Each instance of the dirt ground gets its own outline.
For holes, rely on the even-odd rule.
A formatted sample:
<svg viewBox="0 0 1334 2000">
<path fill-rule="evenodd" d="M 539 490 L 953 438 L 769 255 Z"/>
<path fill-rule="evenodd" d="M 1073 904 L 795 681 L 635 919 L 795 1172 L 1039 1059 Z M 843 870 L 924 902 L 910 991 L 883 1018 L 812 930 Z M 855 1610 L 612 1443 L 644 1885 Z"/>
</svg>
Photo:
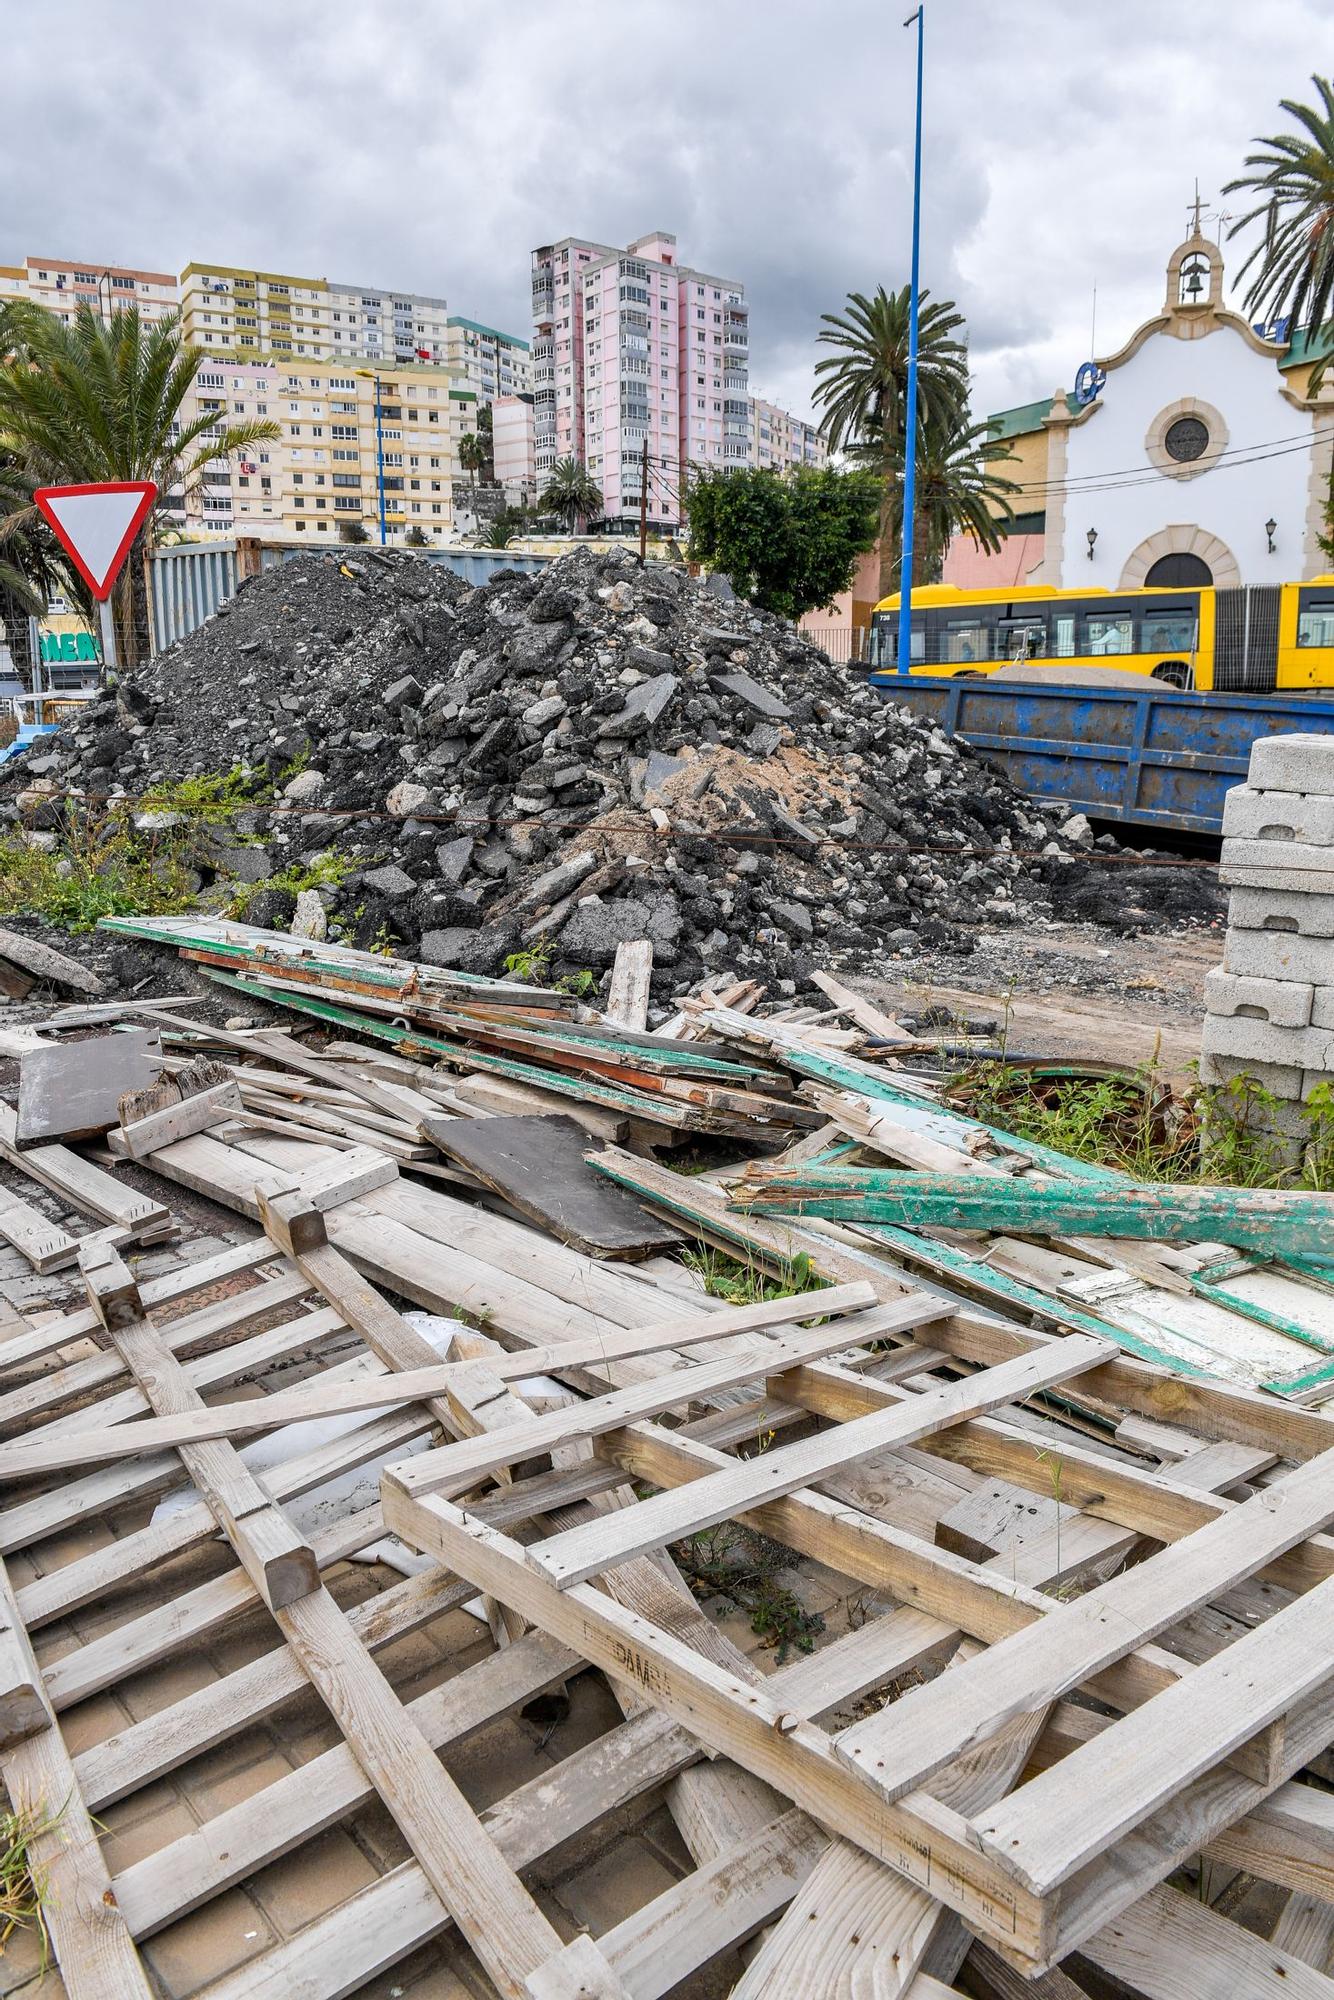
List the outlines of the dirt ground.
<svg viewBox="0 0 1334 2000">
<path fill-rule="evenodd" d="M 1082 927 L 1055 927 L 1037 931 L 990 933 L 978 939 L 971 958 L 941 956 L 905 964 L 902 975 L 878 979 L 848 975 L 847 981 L 898 1017 L 946 1007 L 975 1023 L 995 1022 L 996 1036 L 1016 1053 L 1155 1064 L 1183 1080 L 1199 1053 L 1205 975 L 1222 961 L 1222 930 L 1196 927 L 1174 934 L 1111 939 Z"/>
</svg>

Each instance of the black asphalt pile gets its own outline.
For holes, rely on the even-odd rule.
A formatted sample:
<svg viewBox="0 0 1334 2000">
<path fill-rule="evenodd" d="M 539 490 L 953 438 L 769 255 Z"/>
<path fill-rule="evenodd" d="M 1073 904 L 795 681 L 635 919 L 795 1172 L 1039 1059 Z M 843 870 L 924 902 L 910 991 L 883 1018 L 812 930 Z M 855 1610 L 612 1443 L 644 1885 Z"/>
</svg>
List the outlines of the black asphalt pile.
<svg viewBox="0 0 1334 2000">
<path fill-rule="evenodd" d="M 297 559 L 246 582 L 225 611 L 80 717 L 0 790 L 9 811 L 40 826 L 45 800 L 148 791 L 244 766 L 248 802 L 195 846 L 203 885 L 252 921 L 328 934 L 466 970 L 496 972 L 513 953 L 529 952 L 551 972 L 608 966 L 620 941 L 651 937 L 662 993 L 720 971 L 805 982 L 816 966 L 947 947 L 967 952 L 977 930 L 1050 915 L 1133 929 L 1215 916 L 1221 905 L 1208 875 L 1180 873 L 1155 886 L 1150 871 L 1099 866 L 1086 825 L 1026 799 L 981 758 L 868 689 L 782 620 L 735 601 L 725 586 L 620 553 L 575 552 L 534 576 L 505 570 L 477 590 L 418 557 L 362 549 Z M 181 823 L 169 802 L 140 821 L 147 832 Z"/>
</svg>

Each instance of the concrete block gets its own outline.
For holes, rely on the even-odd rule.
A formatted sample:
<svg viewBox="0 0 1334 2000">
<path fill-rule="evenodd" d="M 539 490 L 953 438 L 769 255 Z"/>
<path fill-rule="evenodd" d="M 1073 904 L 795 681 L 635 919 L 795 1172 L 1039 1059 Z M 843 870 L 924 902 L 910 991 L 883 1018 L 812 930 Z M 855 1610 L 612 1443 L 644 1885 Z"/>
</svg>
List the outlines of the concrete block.
<svg viewBox="0 0 1334 2000">
<path fill-rule="evenodd" d="M 1334 986 L 1323 986 L 1315 988 L 1311 1019 L 1312 1025 L 1324 1029 L 1334 1029 Z"/>
<path fill-rule="evenodd" d="M 1207 1086 L 1223 1086 L 1239 1077 L 1247 1077 L 1278 1099 L 1298 1104 L 1302 1098 L 1306 1071 L 1280 1063 L 1257 1061 L 1205 1051 L 1200 1057 L 1199 1074 L 1201 1083 Z"/>
<path fill-rule="evenodd" d="M 1293 844 L 1285 848 L 1283 842 L 1226 842 L 1218 879 L 1221 886 L 1307 893 L 1334 898 L 1334 856 L 1334 850 L 1309 848 Z M 1265 848 L 1267 852 L 1265 859 L 1247 858 L 1227 854 L 1227 847 Z M 1323 866 L 1301 863 L 1292 857 L 1311 857 Z"/>
<path fill-rule="evenodd" d="M 1308 982 L 1314 986 L 1334 985 L 1334 938 L 1300 936 L 1284 930 L 1250 930 L 1229 927 L 1225 940 L 1224 970 L 1238 976 L 1288 982 Z"/>
<path fill-rule="evenodd" d="M 1286 1028 L 1249 1018 L 1207 1015 L 1203 1026 L 1202 1049 L 1208 1054 L 1239 1058 L 1251 1071 L 1260 1063 L 1283 1064 L 1295 1071 L 1334 1072 L 1334 1029 L 1314 1025 Z M 1300 1094 L 1289 1091 L 1276 1094 Z"/>
<path fill-rule="evenodd" d="M 1270 932 L 1312 938 L 1334 938 L 1334 894 L 1309 893 L 1301 888 L 1268 889 L 1260 887 L 1239 886 L 1233 888 L 1229 901 L 1228 920 L 1229 929 Z"/>
<path fill-rule="evenodd" d="M 1222 832 L 1226 840 L 1241 839 L 1296 841 L 1320 847 L 1334 846 L 1334 797 L 1314 796 L 1288 792 L 1259 791 L 1247 786 L 1235 786 L 1225 796 Z"/>
<path fill-rule="evenodd" d="M 1334 734 L 1290 734 L 1257 739 L 1252 745 L 1249 762 L 1248 785 L 1254 789 L 1334 796 Z"/>
<path fill-rule="evenodd" d="M 1209 1016 L 1238 1017 L 1286 1028 L 1305 1028 L 1312 1019 L 1313 986 L 1309 983 L 1262 976 L 1245 976 L 1219 969 L 1210 973 L 1205 980 L 1205 1003 Z M 1334 1006 L 1334 992 L 1328 996 Z"/>
</svg>

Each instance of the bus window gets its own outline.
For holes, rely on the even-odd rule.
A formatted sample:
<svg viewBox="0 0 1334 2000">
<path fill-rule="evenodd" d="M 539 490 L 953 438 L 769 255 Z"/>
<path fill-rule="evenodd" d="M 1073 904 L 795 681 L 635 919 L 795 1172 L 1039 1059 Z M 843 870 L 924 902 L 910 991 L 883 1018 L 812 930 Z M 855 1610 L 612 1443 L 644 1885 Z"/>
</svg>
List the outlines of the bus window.
<svg viewBox="0 0 1334 2000">
<path fill-rule="evenodd" d="M 1128 616 L 1100 616 L 1092 615 L 1085 618 L 1084 652 L 1092 657 L 1128 654 L 1133 651 L 1133 620 Z"/>
<path fill-rule="evenodd" d="M 1043 656 L 1046 643 L 1045 623 L 1031 618 L 1000 620 L 997 637 L 997 657 L 1012 662 L 1020 662 Z"/>
<path fill-rule="evenodd" d="M 1075 635 L 1076 625 L 1075 617 L 1073 613 L 1057 615 L 1053 621 L 1053 637 L 1050 657 L 1058 658 L 1073 657 L 1076 651 Z"/>
<path fill-rule="evenodd" d="M 1140 615 L 1138 651 L 1145 654 L 1158 653 L 1188 654 L 1195 649 L 1197 625 L 1194 611 L 1174 608 L 1161 610 L 1149 610 Z"/>
<path fill-rule="evenodd" d="M 1299 647 L 1334 647 L 1334 600 L 1323 602 L 1314 602 L 1304 605 L 1299 611 L 1296 642 Z"/>
<path fill-rule="evenodd" d="M 987 662 L 991 656 L 989 627 L 975 617 L 945 621 L 941 635 L 941 663 L 960 663 Z"/>
</svg>

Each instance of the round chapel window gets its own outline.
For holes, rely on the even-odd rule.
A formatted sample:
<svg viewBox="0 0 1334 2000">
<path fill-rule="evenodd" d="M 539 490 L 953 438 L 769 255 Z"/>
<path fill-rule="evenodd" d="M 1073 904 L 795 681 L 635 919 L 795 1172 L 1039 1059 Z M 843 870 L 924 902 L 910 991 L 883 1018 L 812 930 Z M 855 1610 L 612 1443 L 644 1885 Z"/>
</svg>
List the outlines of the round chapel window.
<svg viewBox="0 0 1334 2000">
<path fill-rule="evenodd" d="M 1199 459 L 1208 450 L 1209 434 L 1206 424 L 1196 416 L 1180 417 L 1170 425 L 1163 436 L 1163 446 L 1171 459 L 1183 463 Z"/>
</svg>

